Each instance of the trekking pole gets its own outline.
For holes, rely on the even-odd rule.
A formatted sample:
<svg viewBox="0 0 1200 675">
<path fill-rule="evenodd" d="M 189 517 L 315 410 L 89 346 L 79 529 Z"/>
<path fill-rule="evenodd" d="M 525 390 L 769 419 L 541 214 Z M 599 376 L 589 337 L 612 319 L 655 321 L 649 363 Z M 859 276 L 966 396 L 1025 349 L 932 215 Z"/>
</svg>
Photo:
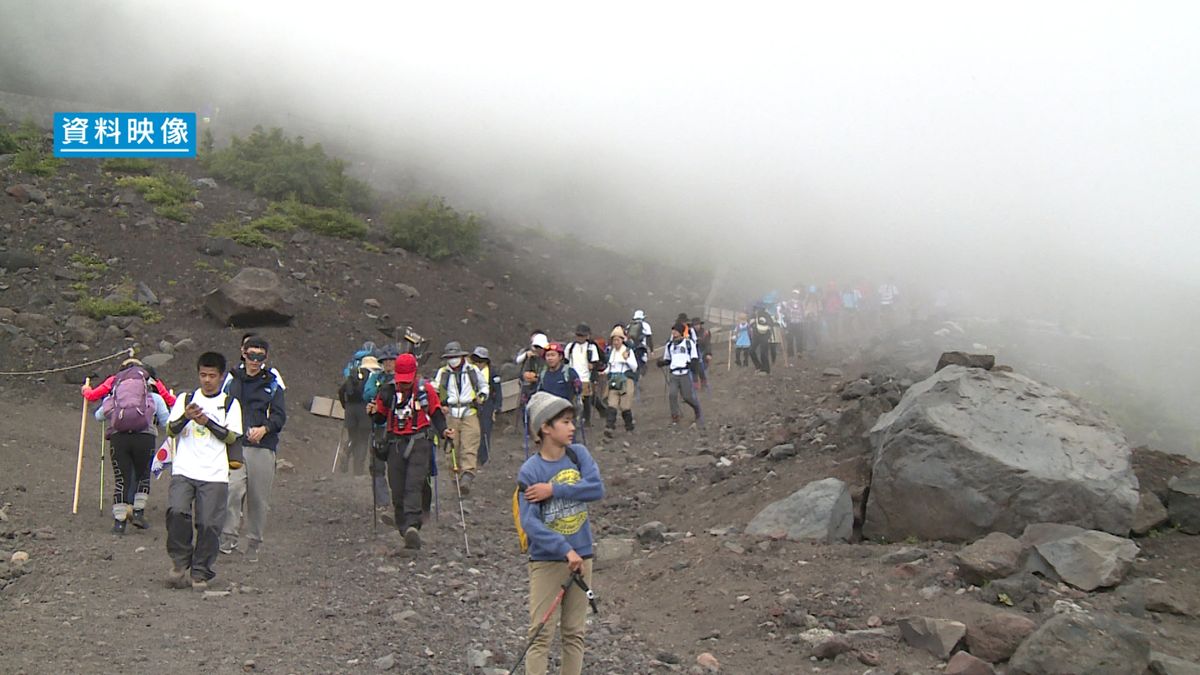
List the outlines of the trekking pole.
<svg viewBox="0 0 1200 675">
<path fill-rule="evenodd" d="M 728 344 L 727 367 L 727 373 L 731 370 L 733 358 L 734 333 L 731 331 L 729 338 Z"/>
<path fill-rule="evenodd" d="M 378 511 L 376 507 L 374 490 L 375 478 L 370 468 L 374 464 L 375 458 L 374 454 L 375 434 L 374 424 L 372 423 L 369 436 L 368 455 L 368 475 L 369 479 L 368 483 L 370 490 L 370 498 L 369 502 L 371 511 L 372 525 L 372 539 L 377 538 Z"/>
<path fill-rule="evenodd" d="M 343 429 L 339 431 L 338 441 L 333 462 L 333 466 L 331 468 L 331 473 L 336 473 L 336 468 L 338 461 L 342 444 L 342 441 L 344 426 Z"/>
<path fill-rule="evenodd" d="M 522 425 L 524 429 L 524 450 L 525 458 L 528 459 L 530 453 L 529 448 L 530 437 L 529 424 L 527 409 L 522 405 Z"/>
<path fill-rule="evenodd" d="M 103 515 L 104 507 L 104 488 L 105 466 L 105 457 L 106 449 L 105 445 L 106 421 L 102 420 L 100 430 L 100 458 L 99 467 L 100 471 L 99 490 L 99 511 Z"/>
<path fill-rule="evenodd" d="M 541 619 L 533 634 L 529 639 L 519 659 L 510 671 L 508 675 L 514 675 L 520 667 L 532 645 L 561 603 L 572 585 L 577 585 L 584 591 L 594 613 L 598 612 L 595 595 L 584 581 L 579 572 L 572 572 L 570 578 L 561 586 L 552 603 Z"/>
<path fill-rule="evenodd" d="M 431 467 L 429 480 L 432 486 L 434 505 L 434 516 L 435 522 L 440 522 L 440 513 L 439 474 L 436 460 L 440 445 L 438 436 L 434 435 L 433 442 L 434 450 L 431 456 Z"/>
<path fill-rule="evenodd" d="M 459 473 L 456 455 L 456 451 L 458 444 L 457 438 L 450 444 L 450 452 L 452 464 L 452 472 L 454 476 L 457 494 L 458 504 L 460 508 L 460 513 L 461 523 L 463 528 L 465 551 L 466 556 L 470 557 L 469 543 L 465 518 L 465 511 L 463 503 Z"/>
<path fill-rule="evenodd" d="M 82 406 L 77 461 L 72 509 L 72 514 L 78 514 L 78 509 L 79 492 L 83 466 L 83 456 L 87 416 L 87 400 L 84 398 Z M 85 386 L 90 386 L 91 377 L 85 378 Z"/>
</svg>

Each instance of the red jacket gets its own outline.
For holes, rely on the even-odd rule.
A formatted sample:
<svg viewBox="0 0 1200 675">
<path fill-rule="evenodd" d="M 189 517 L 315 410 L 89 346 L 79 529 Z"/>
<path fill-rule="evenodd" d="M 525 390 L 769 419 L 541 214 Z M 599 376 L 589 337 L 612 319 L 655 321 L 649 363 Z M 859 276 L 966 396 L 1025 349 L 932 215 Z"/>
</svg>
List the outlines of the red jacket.
<svg viewBox="0 0 1200 675">
<path fill-rule="evenodd" d="M 417 383 L 425 390 L 425 400 L 418 403 L 419 396 L 411 396 L 402 404 L 411 411 L 401 420 L 397 413 L 393 400 L 385 400 L 385 394 L 393 394 L 388 399 L 394 399 L 400 395 L 394 384 L 381 387 L 375 399 L 376 419 L 381 422 L 386 415 L 386 428 L 389 433 L 399 435 L 410 435 L 427 428 L 433 424 L 433 417 L 442 411 L 442 405 L 435 388 L 431 382 L 420 378 Z"/>
<path fill-rule="evenodd" d="M 90 402 L 100 401 L 111 392 L 115 379 L 115 375 L 111 375 L 101 384 L 94 388 L 84 388 L 82 392 L 85 399 Z M 173 408 L 176 398 L 160 380 L 154 379 L 155 389 L 162 397 L 168 408 Z"/>
</svg>

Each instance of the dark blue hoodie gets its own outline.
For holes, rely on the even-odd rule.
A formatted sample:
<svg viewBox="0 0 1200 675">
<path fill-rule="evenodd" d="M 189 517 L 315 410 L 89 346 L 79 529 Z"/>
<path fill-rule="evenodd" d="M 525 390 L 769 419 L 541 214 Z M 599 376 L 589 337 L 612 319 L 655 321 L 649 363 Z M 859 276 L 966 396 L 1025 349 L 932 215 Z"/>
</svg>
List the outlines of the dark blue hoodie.
<svg viewBox="0 0 1200 675">
<path fill-rule="evenodd" d="M 239 439 L 245 446 L 267 448 L 273 451 L 277 451 L 278 435 L 286 423 L 285 397 L 284 390 L 271 369 L 263 369 L 257 376 L 250 376 L 242 367 L 231 371 L 232 376 L 226 385 L 225 392 L 237 399 L 241 407 L 243 418 L 243 428 L 247 432 L 253 427 L 265 425 L 269 432 L 257 443 L 251 443 L 245 435 Z"/>
</svg>

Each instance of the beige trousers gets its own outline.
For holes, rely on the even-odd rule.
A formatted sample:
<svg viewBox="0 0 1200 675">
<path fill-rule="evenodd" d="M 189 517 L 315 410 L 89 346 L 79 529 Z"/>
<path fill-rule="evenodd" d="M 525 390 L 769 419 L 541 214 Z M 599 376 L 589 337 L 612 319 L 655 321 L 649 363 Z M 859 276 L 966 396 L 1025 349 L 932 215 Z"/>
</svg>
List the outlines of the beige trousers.
<svg viewBox="0 0 1200 675">
<path fill-rule="evenodd" d="M 448 428 L 454 430 L 456 437 L 453 443 L 444 443 L 445 450 L 448 455 L 453 444 L 456 455 L 458 470 L 460 474 L 470 473 L 474 474 L 477 469 L 478 452 L 481 441 L 481 431 L 479 419 L 475 413 L 461 418 L 458 418 L 448 415 L 446 419 Z M 448 462 L 453 469 L 454 464 Z"/>
<path fill-rule="evenodd" d="M 533 642 L 526 658 L 525 675 L 546 675 L 548 668 L 549 649 L 557 625 L 561 630 L 561 675 L 580 675 L 583 668 L 584 640 L 588 603 L 585 592 L 573 584 L 565 595 L 559 607 Z M 570 575 L 568 564 L 564 562 L 529 562 L 530 586 L 530 610 L 531 622 L 527 637 L 532 639 L 538 623 L 554 601 L 557 594 Z M 592 559 L 586 559 L 583 564 L 582 575 L 586 584 L 592 586 Z"/>
</svg>

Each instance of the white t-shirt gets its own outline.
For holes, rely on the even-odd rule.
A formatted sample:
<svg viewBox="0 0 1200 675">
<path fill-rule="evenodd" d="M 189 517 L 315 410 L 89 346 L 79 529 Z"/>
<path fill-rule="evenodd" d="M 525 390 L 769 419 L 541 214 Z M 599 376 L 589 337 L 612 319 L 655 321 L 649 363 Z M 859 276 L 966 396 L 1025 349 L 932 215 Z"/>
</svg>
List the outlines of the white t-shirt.
<svg viewBox="0 0 1200 675">
<path fill-rule="evenodd" d="M 565 348 L 570 366 L 574 369 L 582 382 L 590 382 L 591 372 L 591 362 L 601 360 L 597 347 L 589 341 L 584 343 L 570 342 Z"/>
<path fill-rule="evenodd" d="M 226 444 L 220 439 L 216 438 L 210 430 L 190 420 L 176 439 L 176 448 L 172 468 L 172 475 L 179 475 L 198 481 L 227 483 L 229 471 Z M 220 393 L 213 397 L 207 397 L 198 388 L 192 395 L 191 403 L 197 404 L 210 419 L 239 435 L 243 433 L 242 415 L 239 402 L 234 398 L 227 414 L 225 410 L 226 394 Z M 170 414 L 170 420 L 178 420 L 184 416 L 187 396 L 182 394 L 177 399 Z"/>
</svg>

